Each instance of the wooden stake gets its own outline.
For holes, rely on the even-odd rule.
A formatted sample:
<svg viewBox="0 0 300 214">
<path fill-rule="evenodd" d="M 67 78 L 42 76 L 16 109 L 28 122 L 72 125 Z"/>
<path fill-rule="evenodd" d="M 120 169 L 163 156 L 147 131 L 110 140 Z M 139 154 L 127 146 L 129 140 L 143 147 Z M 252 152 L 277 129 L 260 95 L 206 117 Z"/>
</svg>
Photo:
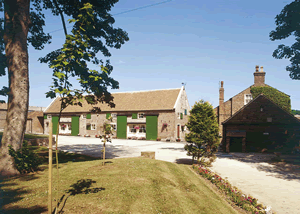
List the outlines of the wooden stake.
<svg viewBox="0 0 300 214">
<path fill-rule="evenodd" d="M 49 166 L 48 164 L 49 170 L 49 179 L 48 196 L 48 214 L 51 214 L 52 212 L 52 156 L 53 152 L 52 145 L 52 121 L 50 121 L 49 126 L 49 157 Z"/>
</svg>

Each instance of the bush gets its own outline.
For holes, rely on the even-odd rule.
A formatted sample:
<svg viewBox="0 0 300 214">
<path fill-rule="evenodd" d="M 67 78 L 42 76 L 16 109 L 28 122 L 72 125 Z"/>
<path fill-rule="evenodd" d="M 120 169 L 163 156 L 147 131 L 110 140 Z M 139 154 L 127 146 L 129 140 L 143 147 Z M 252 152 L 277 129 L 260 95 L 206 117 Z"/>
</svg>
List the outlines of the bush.
<svg viewBox="0 0 300 214">
<path fill-rule="evenodd" d="M 39 169 L 39 165 L 41 165 L 43 161 L 41 157 L 40 157 L 34 152 L 30 150 L 29 149 L 27 141 L 24 141 L 21 149 L 19 149 L 16 151 L 13 149 L 11 145 L 7 146 L 9 147 L 9 155 L 13 157 L 14 161 L 15 168 L 21 173 L 19 174 L 24 174 L 36 171 Z"/>
</svg>

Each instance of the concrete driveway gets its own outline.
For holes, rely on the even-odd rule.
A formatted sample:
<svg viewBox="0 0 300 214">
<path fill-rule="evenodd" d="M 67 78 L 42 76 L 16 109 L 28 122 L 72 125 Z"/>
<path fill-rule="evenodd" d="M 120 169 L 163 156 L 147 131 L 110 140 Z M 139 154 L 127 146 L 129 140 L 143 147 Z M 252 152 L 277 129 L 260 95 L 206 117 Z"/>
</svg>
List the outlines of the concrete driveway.
<svg viewBox="0 0 300 214">
<path fill-rule="evenodd" d="M 142 151 L 155 151 L 155 159 L 160 160 L 177 163 L 192 158 L 187 156 L 184 147 L 185 143 L 181 142 L 172 143 L 170 142 L 154 141 L 138 140 L 134 140 L 112 139 L 112 143 L 106 143 L 106 158 L 108 159 L 130 157 L 137 157 L 141 156 Z M 59 136 L 58 141 L 59 139 L 58 145 L 59 149 L 64 151 L 75 152 L 81 154 L 89 155 L 95 157 L 102 157 L 102 153 L 103 145 L 99 138 L 82 137 L 72 136 Z"/>
<path fill-rule="evenodd" d="M 237 187 L 245 193 L 257 198 L 259 202 L 267 206 L 271 206 L 273 210 L 280 214 L 300 214 L 300 172 L 299 168 L 291 167 L 286 165 L 282 166 L 274 165 L 267 162 L 271 157 L 265 156 L 261 156 L 257 154 L 231 153 L 229 155 L 222 153 L 218 153 L 217 158 L 211 169 L 224 178 L 227 178 L 232 185 Z M 174 143 L 157 141 L 125 140 L 113 139 L 111 143 L 106 143 L 106 158 L 110 159 L 112 158 L 137 157 L 141 156 L 141 151 L 155 151 L 155 159 L 177 163 L 191 163 L 191 157 L 187 156 L 184 147 L 185 143 L 181 142 Z M 58 148 L 61 150 L 89 155 L 96 157 L 101 157 L 102 144 L 99 138 L 94 138 L 63 136 L 59 136 Z"/>
</svg>

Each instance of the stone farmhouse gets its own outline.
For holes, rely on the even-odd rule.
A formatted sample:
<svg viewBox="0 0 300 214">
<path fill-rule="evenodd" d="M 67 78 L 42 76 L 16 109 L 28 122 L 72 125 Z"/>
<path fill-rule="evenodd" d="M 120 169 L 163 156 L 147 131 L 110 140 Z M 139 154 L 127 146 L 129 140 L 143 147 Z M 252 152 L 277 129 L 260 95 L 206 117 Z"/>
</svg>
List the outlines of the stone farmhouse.
<svg viewBox="0 0 300 214">
<path fill-rule="evenodd" d="M 68 135 L 77 136 L 77 135 L 84 136 L 88 135 L 92 137 L 103 134 L 103 125 L 105 122 L 111 124 L 114 130 L 114 137 L 121 139 L 125 139 L 129 138 L 138 139 L 156 140 L 157 139 L 174 141 L 178 139 L 184 140 L 185 134 L 187 132 L 185 124 L 187 123 L 190 109 L 185 88 L 181 87 L 176 89 L 169 89 L 145 91 L 111 93 L 114 98 L 115 108 L 111 108 L 107 104 L 101 103 L 94 105 L 90 105 L 84 100 L 82 107 L 77 105 L 67 106 L 62 112 L 62 116 L 59 123 L 59 133 Z M 57 97 L 46 109 L 44 113 L 44 134 L 49 133 L 49 127 L 50 121 L 52 121 L 54 133 L 56 133 L 58 121 L 58 116 L 60 108 L 60 98 Z M 102 111 L 98 113 L 92 112 L 93 107 L 99 107 Z M 107 120 L 112 116 L 112 121 Z"/>
<path fill-rule="evenodd" d="M 297 134 L 296 130 L 300 128 L 300 121 L 290 113 L 284 110 L 265 96 L 261 95 L 253 99 L 250 89 L 253 86 L 270 86 L 265 83 L 265 73 L 262 66 L 259 72 L 259 66 L 256 66 L 256 70 L 254 73 L 254 84 L 229 99 L 228 101 L 224 102 L 224 84 L 222 80 L 219 92 L 219 106 L 214 109 L 217 115 L 220 131 L 220 136 L 222 136 L 222 140 L 223 150 L 227 152 L 233 151 L 238 152 L 261 151 L 261 149 L 275 149 L 270 145 L 275 145 L 279 138 L 283 144 L 292 138 L 294 139 Z"/>
<path fill-rule="evenodd" d="M 42 134 L 44 131 L 44 121 L 43 112 L 45 109 L 44 107 L 30 106 L 29 105 L 27 119 L 26 128 L 25 132 L 28 133 L 33 133 Z M 0 103 L 0 130 L 4 130 L 7 112 L 7 105 L 6 103 L 2 103 L 1 105 Z"/>
</svg>

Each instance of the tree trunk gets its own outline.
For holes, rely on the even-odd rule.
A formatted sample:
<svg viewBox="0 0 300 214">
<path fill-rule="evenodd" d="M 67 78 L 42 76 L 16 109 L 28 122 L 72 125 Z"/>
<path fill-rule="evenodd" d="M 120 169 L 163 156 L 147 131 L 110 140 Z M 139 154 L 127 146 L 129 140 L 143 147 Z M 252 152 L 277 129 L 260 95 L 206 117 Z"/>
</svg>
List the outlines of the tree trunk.
<svg viewBox="0 0 300 214">
<path fill-rule="evenodd" d="M 7 112 L 6 123 L 2 140 L 0 144 L 0 176 L 10 176 L 18 174 L 18 172 L 13 165 L 13 159 L 9 156 L 8 149 L 8 145 L 12 145 L 15 150 L 21 147 L 23 141 L 28 111 L 29 89 L 28 62 L 27 38 L 30 21 L 29 10 L 30 4 L 30 0 L 4 0 L 5 23 L 4 27 L 5 33 L 4 32 L 5 52 L 7 60 L 9 83 L 9 91 Z"/>
</svg>

